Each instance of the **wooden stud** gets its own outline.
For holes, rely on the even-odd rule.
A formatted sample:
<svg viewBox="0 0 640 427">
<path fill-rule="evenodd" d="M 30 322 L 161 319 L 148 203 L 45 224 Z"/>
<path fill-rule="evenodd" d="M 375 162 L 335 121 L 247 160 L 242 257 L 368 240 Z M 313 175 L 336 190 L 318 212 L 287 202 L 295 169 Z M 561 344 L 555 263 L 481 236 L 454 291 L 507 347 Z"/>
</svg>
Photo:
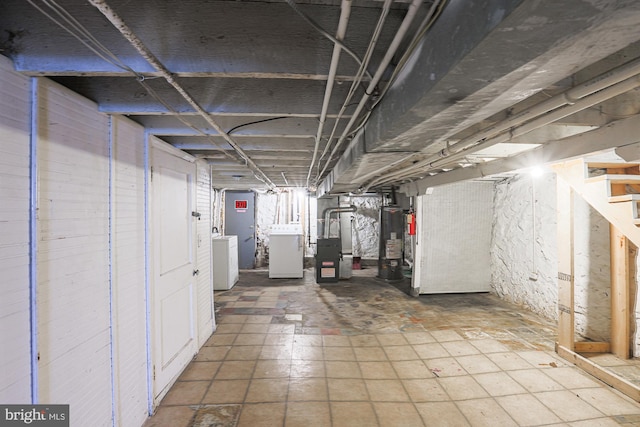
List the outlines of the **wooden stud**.
<svg viewBox="0 0 640 427">
<path fill-rule="evenodd" d="M 630 354 L 630 319 L 629 300 L 630 296 L 629 275 L 630 271 L 629 258 L 629 241 L 612 223 L 610 226 L 611 279 L 611 352 L 618 357 L 624 359 L 628 359 Z"/>
<path fill-rule="evenodd" d="M 568 183 L 558 176 L 557 181 L 557 221 L 558 253 L 558 342 L 562 346 L 573 351 L 575 346 L 574 317 L 574 265 L 573 258 L 574 254 L 573 245 L 573 191 Z"/>
</svg>

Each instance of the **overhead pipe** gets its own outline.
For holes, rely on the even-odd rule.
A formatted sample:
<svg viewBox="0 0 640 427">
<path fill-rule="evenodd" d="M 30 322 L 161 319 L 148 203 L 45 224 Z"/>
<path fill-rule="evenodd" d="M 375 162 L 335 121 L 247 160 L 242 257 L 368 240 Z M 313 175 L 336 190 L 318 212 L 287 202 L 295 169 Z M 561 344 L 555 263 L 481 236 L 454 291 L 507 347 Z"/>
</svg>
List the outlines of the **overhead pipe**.
<svg viewBox="0 0 640 427">
<path fill-rule="evenodd" d="M 463 148 L 459 151 L 451 152 L 446 156 L 440 155 L 432 156 L 405 169 L 379 178 L 366 186 L 366 190 L 377 185 L 410 176 L 412 172 L 426 166 L 428 171 L 449 165 L 470 154 L 497 144 L 506 142 L 561 119 L 633 89 L 640 87 L 640 75 L 584 98 L 573 104 L 558 109 L 512 129 L 508 132 L 503 133 L 470 147 Z"/>
<path fill-rule="evenodd" d="M 329 226 L 331 214 L 336 213 L 341 213 L 356 212 L 357 210 L 356 205 L 349 205 L 349 207 L 333 207 L 327 208 L 323 210 L 322 217 L 324 220 L 323 234 L 322 238 L 328 238 L 329 234 Z"/>
<path fill-rule="evenodd" d="M 323 174 L 329 166 L 331 159 L 342 145 L 366 103 L 371 97 L 376 87 L 380 81 L 388 66 L 394 56 L 418 11 L 423 0 L 412 0 L 412 1 L 403 20 L 377 70 L 366 90 L 350 120 L 332 151 L 319 176 Z"/>
<path fill-rule="evenodd" d="M 508 142 L 508 141 L 583 110 L 597 104 L 634 89 L 640 87 L 640 74 L 629 79 L 581 99 L 573 104 L 565 106 L 550 112 L 514 128 L 507 132 L 503 133 L 472 146 L 467 147 L 455 152 L 451 152 L 446 156 L 432 156 L 405 169 L 372 182 L 367 188 L 404 176 L 409 176 L 407 173 L 426 165 L 430 170 L 445 166 L 475 152 L 499 143 Z"/>
<path fill-rule="evenodd" d="M 432 169 L 439 165 L 450 163 L 472 153 L 499 143 L 505 142 L 602 102 L 640 86 L 640 58 L 597 76 L 581 84 L 541 102 L 522 112 L 482 130 L 440 151 L 437 155 L 433 155 L 397 172 L 388 174 L 373 181 L 366 186 L 367 189 L 380 184 L 403 176 L 408 177 L 409 173 L 425 167 Z M 419 155 L 415 153 L 393 164 L 395 165 Z"/>
<path fill-rule="evenodd" d="M 434 0 L 431 6 L 414 36 L 395 67 L 389 80 L 381 94 L 371 108 L 375 108 L 385 96 L 397 77 L 408 61 L 410 57 L 417 47 L 420 41 L 426 33 L 431 27 L 442 12 L 448 0 Z"/>
<path fill-rule="evenodd" d="M 319 25 L 309 16 L 300 10 L 300 9 L 294 0 L 285 0 L 286 3 L 304 20 L 321 34 L 327 38 L 335 44 L 337 44 L 347 53 L 361 66 L 363 62 L 355 52 L 347 46 L 340 40 L 332 36 L 327 32 Z M 365 72 L 369 78 L 371 78 L 370 74 L 366 70 Z"/>
<path fill-rule="evenodd" d="M 222 136 L 225 140 L 245 161 L 249 167 L 264 178 L 263 181 L 271 188 L 275 188 L 275 185 L 267 176 L 230 136 L 213 119 L 209 113 L 205 111 L 175 79 L 172 73 L 165 67 L 106 2 L 105 0 L 87 0 L 103 14 L 148 63 L 152 65 L 161 75 L 196 111 L 214 129 Z"/>
<path fill-rule="evenodd" d="M 373 107 L 379 104 L 395 80 L 397 76 L 407 62 L 421 39 L 427 31 L 433 24 L 444 8 L 447 0 L 435 0 L 431 6 L 419 28 L 419 30 L 414 36 L 407 51 L 403 53 L 402 57 L 393 72 L 389 82 L 386 86 Z M 417 157 L 419 153 L 415 153 L 407 157 L 403 158 L 383 167 L 382 170 L 390 170 L 404 163 L 413 157 Z M 379 169 L 359 177 L 359 180 L 365 181 L 369 178 L 381 174 Z"/>
<path fill-rule="evenodd" d="M 336 133 L 340 120 L 345 113 L 347 108 L 351 105 L 351 100 L 356 92 L 357 88 L 362 82 L 365 74 L 369 75 L 367 69 L 380 36 L 384 23 L 385 22 L 391 7 L 393 0 L 385 0 L 382 9 L 379 19 L 370 39 L 365 56 L 363 60 L 346 97 L 335 121 L 333 128 L 322 153 L 319 160 L 321 160 L 329 150 L 331 143 Z M 371 80 L 373 77 L 369 76 Z"/>
<path fill-rule="evenodd" d="M 306 181 L 306 186 L 309 187 L 309 182 L 313 167 L 315 163 L 319 149 L 322 134 L 327 115 L 329 105 L 337 72 L 340 54 L 342 49 L 339 43 L 335 43 L 334 47 L 328 75 L 320 118 L 319 126 L 318 126 L 313 154 Z M 341 42 L 345 37 L 351 11 L 352 0 L 342 0 L 341 7 L 341 14 L 339 20 L 338 28 L 336 34 L 336 39 Z"/>
</svg>

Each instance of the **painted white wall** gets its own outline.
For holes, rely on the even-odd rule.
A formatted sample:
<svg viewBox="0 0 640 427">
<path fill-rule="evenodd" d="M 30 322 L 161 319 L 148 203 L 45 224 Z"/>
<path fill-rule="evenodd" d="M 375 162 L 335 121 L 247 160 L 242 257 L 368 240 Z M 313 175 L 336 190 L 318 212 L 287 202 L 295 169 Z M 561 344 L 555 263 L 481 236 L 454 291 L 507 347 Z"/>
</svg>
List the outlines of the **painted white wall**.
<svg viewBox="0 0 640 427">
<path fill-rule="evenodd" d="M 493 231 L 491 249 L 492 281 L 492 290 L 499 296 L 510 302 L 523 306 L 549 319 L 557 320 L 557 238 L 556 215 L 556 174 L 550 173 L 542 176 L 533 181 L 531 176 L 519 175 L 496 184 Z M 533 225 L 532 186 L 535 182 L 535 232 Z"/>
<path fill-rule="evenodd" d="M 470 181 L 436 187 L 421 196 L 421 210 L 417 215 L 417 226 L 420 230 L 420 250 L 416 254 L 416 263 L 420 263 L 418 283 L 422 293 L 488 292 L 490 288 L 491 269 L 489 249 L 490 245 L 493 214 L 493 205 L 494 183 L 489 181 Z"/>
<path fill-rule="evenodd" d="M 343 243 L 343 248 L 350 243 L 353 256 L 361 257 L 362 259 L 377 260 L 379 256 L 380 214 L 380 209 L 382 205 L 382 195 L 367 195 L 365 196 L 344 196 L 329 198 L 322 198 L 317 201 L 315 210 L 317 216 L 316 223 L 316 235 L 321 236 L 325 234 L 325 229 L 328 229 L 328 237 L 338 237 L 341 227 L 344 234 L 344 227 L 351 228 L 351 240 Z M 325 219 L 321 217 L 325 209 L 353 205 L 357 208 L 355 213 L 332 214 L 328 228 L 325 227 Z"/>
<path fill-rule="evenodd" d="M 29 235 L 30 171 L 30 124 L 29 79 L 12 71 L 13 67 L 9 60 L 0 55 L 0 237 L 0 339 L 1 343 L 0 358 L 0 401 L 7 404 L 31 402 L 30 313 Z"/>
<path fill-rule="evenodd" d="M 502 298 L 523 306 L 551 320 L 557 320 L 557 239 L 556 216 L 556 176 L 551 172 L 535 179 L 526 174 L 517 175 L 496 185 L 495 210 L 491 255 L 492 265 L 492 289 Z M 583 199 L 574 195 L 574 249 L 575 325 L 577 334 L 595 340 L 608 341 L 610 324 L 609 230 L 607 221 L 587 204 Z M 531 204 L 535 199 L 535 209 Z"/>
<path fill-rule="evenodd" d="M 114 116 L 111 119 L 111 211 L 113 322 L 113 342 L 115 402 L 114 413 L 117 426 L 140 426 L 148 415 L 147 392 L 146 316 L 145 263 L 145 185 L 144 128 L 125 118 Z"/>
<path fill-rule="evenodd" d="M 31 80 L 14 72 L 10 61 L 0 56 L 0 231 L 3 237 L 0 241 L 0 330 L 2 341 L 0 356 L 0 401 L 4 403 L 32 403 L 30 359 L 38 351 L 36 403 L 67 403 L 71 405 L 72 426 L 140 426 L 148 415 L 146 263 L 145 231 L 145 138 L 143 129 L 129 120 L 100 113 L 95 104 L 46 79 L 35 79 L 35 135 L 31 136 Z M 200 265 L 198 304 L 203 322 L 206 312 L 202 307 L 212 304 L 209 287 L 210 177 L 208 166 L 203 164 L 198 176 L 198 209 L 203 213 L 197 232 L 207 237 L 198 254 L 204 260 Z M 37 238 L 32 242 L 29 235 L 30 195 L 29 167 L 32 159 L 37 166 Z M 36 279 L 34 283 L 37 311 L 31 314 L 29 298 L 30 244 L 35 248 Z M 30 341 L 30 315 L 35 314 L 37 330 L 37 348 L 32 352 Z M 200 342 L 213 328 L 210 318 L 209 329 L 201 330 Z M 31 159 L 30 142 L 33 138 L 36 156 Z"/>
<path fill-rule="evenodd" d="M 369 259 L 378 259 L 379 246 L 379 212 L 382 201 L 381 196 L 351 196 L 345 204 L 354 204 L 358 209 L 355 214 L 344 214 L 354 217 L 352 238 L 354 255 Z M 256 266 L 261 267 L 268 265 L 268 250 L 270 226 L 277 223 L 286 223 L 287 219 L 282 217 L 283 206 L 289 199 L 275 193 L 259 192 L 256 196 L 256 232 L 258 253 L 256 262 Z M 315 197 L 311 197 L 305 201 L 301 218 L 305 236 L 305 257 L 315 257 L 315 245 L 317 236 L 321 231 L 322 224 L 317 216 L 325 207 L 338 205 L 338 200 L 321 199 L 319 203 Z M 214 206 L 214 217 L 220 217 L 221 202 L 216 202 L 218 206 Z M 215 189 L 214 196 L 216 201 L 219 200 Z M 335 214 L 332 219 L 336 219 Z"/>
<path fill-rule="evenodd" d="M 574 296 L 575 324 L 576 332 L 580 335 L 596 341 L 610 341 L 611 310 L 610 289 L 611 291 L 609 222 L 605 219 L 578 195 L 574 195 Z"/>
<path fill-rule="evenodd" d="M 210 167 L 205 161 L 199 160 L 196 164 L 196 208 L 200 216 L 197 221 L 196 229 L 197 261 L 197 268 L 199 272 L 197 279 L 197 290 L 198 306 L 197 310 L 198 324 L 198 348 L 203 345 L 215 329 L 215 320 L 213 302 L 211 262 L 211 232 L 212 228 L 211 215 L 211 188 Z"/>
<path fill-rule="evenodd" d="M 370 196 L 354 196 L 350 198 L 350 203 L 356 206 L 357 210 L 353 215 L 352 242 L 353 256 L 359 256 L 363 259 L 377 260 L 379 257 L 379 240 L 380 228 L 379 223 L 380 213 L 380 209 L 382 205 L 382 197 L 377 195 Z"/>
<path fill-rule="evenodd" d="M 297 220 L 301 223 L 304 236 L 305 247 L 304 252 L 304 257 L 310 257 L 314 256 L 316 221 L 316 198 L 302 195 L 302 193 L 294 194 L 296 190 L 289 192 L 278 193 L 266 192 L 256 192 L 256 240 L 257 248 L 256 267 L 264 267 L 268 265 L 269 239 L 272 224 L 286 224 Z M 293 218 L 287 213 L 291 212 L 291 202 L 299 204 L 300 214 L 298 218 Z"/>
<path fill-rule="evenodd" d="M 256 223 L 255 227 L 257 252 L 256 261 L 256 267 L 264 267 L 268 265 L 268 254 L 270 227 L 274 224 L 278 223 L 278 215 L 277 215 L 279 195 L 274 193 L 260 192 L 256 192 Z"/>
<path fill-rule="evenodd" d="M 99 113 L 93 103 L 46 79 L 39 79 L 37 91 L 38 115 L 37 119 L 38 219 L 37 263 L 38 351 L 40 358 L 38 366 L 39 400 L 43 402 L 69 403 L 73 409 L 74 421 L 87 423 L 92 420 L 93 425 L 111 425 L 112 402 L 111 393 L 109 238 L 109 140 L 108 117 Z"/>
</svg>

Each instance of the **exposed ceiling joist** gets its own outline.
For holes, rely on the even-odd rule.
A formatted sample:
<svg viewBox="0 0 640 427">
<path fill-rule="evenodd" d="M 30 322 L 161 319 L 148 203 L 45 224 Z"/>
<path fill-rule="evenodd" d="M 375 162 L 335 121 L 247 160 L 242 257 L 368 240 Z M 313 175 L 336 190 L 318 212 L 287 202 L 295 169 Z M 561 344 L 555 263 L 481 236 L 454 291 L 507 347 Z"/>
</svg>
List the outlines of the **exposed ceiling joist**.
<svg viewBox="0 0 640 427">
<path fill-rule="evenodd" d="M 617 95 L 518 134 L 511 125 L 503 131 L 513 134 L 491 149 L 477 153 L 483 145 L 443 162 L 439 154 L 547 99 L 640 57 L 640 2 L 633 0 L 473 0 L 462 2 L 434 0 L 413 1 L 349 0 L 349 13 L 344 13 L 343 0 L 303 0 L 289 4 L 282 0 L 243 2 L 224 0 L 156 0 L 140 2 L 125 0 L 91 0 L 112 10 L 121 21 L 115 25 L 86 0 L 3 0 L 0 4 L 0 53 L 10 58 L 18 71 L 30 76 L 49 77 L 96 102 L 104 114 L 125 115 L 144 126 L 147 132 L 211 164 L 215 187 L 244 189 L 289 185 L 319 187 L 319 195 L 398 186 L 433 175 L 465 180 L 475 168 L 485 171 L 517 163 L 514 159 L 555 146 L 556 141 L 575 141 L 587 148 L 595 146 L 579 136 L 595 132 L 640 113 L 640 93 L 632 85 Z M 398 33 L 412 6 L 418 8 L 404 35 Z M 372 47 L 366 72 L 358 73 L 359 63 Z M 397 53 L 389 54 L 394 37 L 399 40 Z M 359 61 L 345 53 L 340 44 L 360 57 Z M 315 20 L 316 28 L 295 11 Z"/>
</svg>

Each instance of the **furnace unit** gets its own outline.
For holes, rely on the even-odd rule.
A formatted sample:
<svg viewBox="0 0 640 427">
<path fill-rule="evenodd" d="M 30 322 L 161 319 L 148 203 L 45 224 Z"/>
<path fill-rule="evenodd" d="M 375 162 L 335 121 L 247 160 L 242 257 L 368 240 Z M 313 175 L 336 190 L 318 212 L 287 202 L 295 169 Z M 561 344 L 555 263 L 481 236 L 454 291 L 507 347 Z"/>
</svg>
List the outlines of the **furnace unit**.
<svg viewBox="0 0 640 427">
<path fill-rule="evenodd" d="M 400 207 L 394 206 L 386 206 L 381 208 L 380 214 L 381 218 L 380 247 L 378 266 L 379 268 L 378 277 L 389 280 L 399 280 L 403 278 L 403 241 L 405 228 L 404 219 L 404 212 Z"/>
<path fill-rule="evenodd" d="M 341 242 L 341 239 L 337 238 L 328 238 L 324 239 L 317 239 L 316 270 L 316 283 L 323 283 L 338 282 L 340 278 Z"/>
</svg>

